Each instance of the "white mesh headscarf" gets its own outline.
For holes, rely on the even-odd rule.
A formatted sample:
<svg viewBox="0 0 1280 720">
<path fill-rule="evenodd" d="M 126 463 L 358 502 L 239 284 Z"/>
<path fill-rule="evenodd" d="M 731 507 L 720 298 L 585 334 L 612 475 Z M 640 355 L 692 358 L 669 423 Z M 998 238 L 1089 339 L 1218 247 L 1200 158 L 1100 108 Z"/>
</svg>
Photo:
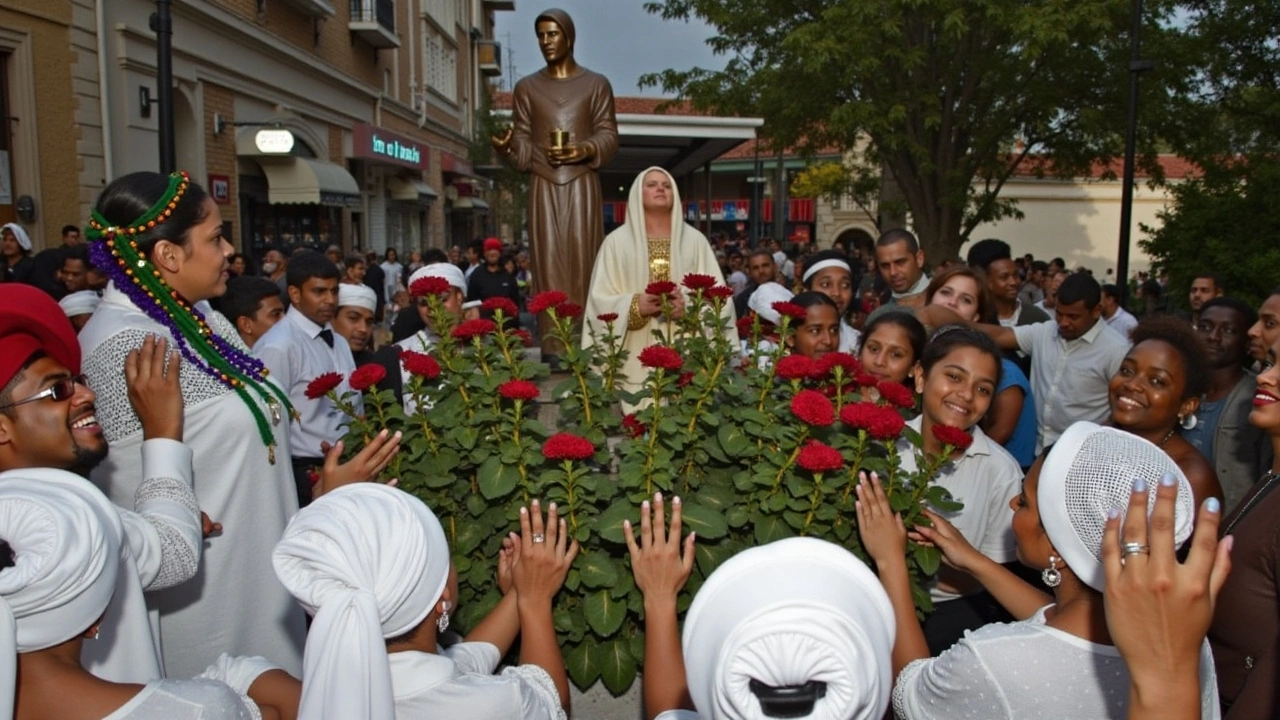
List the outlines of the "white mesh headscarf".
<svg viewBox="0 0 1280 720">
<path fill-rule="evenodd" d="M 760 703 L 750 686 L 752 679 L 771 687 L 795 686 L 814 681 L 826 684 L 825 696 L 817 700 L 807 718 L 814 720 L 878 720 L 886 712 L 892 687 L 890 656 L 895 636 L 894 611 L 878 579 L 861 561 L 838 545 L 811 538 L 792 538 L 745 550 L 718 567 L 699 590 L 691 606 L 684 626 L 683 645 L 689 691 L 699 713 L 709 720 L 755 720 L 764 718 Z"/>
<path fill-rule="evenodd" d="M 448 580 L 451 560 L 446 537 L 437 518 L 421 500 L 398 489 L 375 483 L 361 483 L 334 489 L 300 511 L 290 523 L 273 554 L 273 565 L 282 583 L 314 618 L 305 647 L 303 686 L 299 717 L 308 720 L 349 720 L 353 718 L 394 718 L 394 701 L 385 639 L 402 635 L 419 626 L 440 598 Z"/>
<path fill-rule="evenodd" d="M 1191 535 L 1194 510 L 1192 493 L 1185 475 L 1164 451 L 1149 441 L 1123 431 L 1082 421 L 1071 425 L 1057 441 L 1043 463 L 1037 491 L 1037 502 L 1041 521 L 1050 540 L 1074 574 L 1093 589 L 1102 591 L 1106 582 L 1101 558 L 1102 535 L 1109 510 L 1127 508 L 1135 479 L 1144 478 L 1149 489 L 1148 514 L 1154 509 L 1157 485 L 1166 474 L 1173 474 L 1179 483 L 1175 512 L 1175 543 L 1180 545 Z"/>
</svg>

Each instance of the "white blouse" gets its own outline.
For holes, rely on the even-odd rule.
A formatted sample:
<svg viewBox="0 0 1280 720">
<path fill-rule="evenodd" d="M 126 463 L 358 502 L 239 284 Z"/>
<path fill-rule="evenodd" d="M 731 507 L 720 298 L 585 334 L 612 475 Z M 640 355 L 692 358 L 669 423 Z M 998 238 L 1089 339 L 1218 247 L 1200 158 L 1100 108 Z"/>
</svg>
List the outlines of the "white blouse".
<svg viewBox="0 0 1280 720">
<path fill-rule="evenodd" d="M 446 654 L 433 654 L 414 651 L 390 653 L 389 658 L 396 709 L 396 720 L 426 720 L 430 718 L 451 718 L 457 720 L 565 720 L 566 714 L 561 706 L 555 685 L 548 673 L 539 666 L 528 664 L 505 668 L 501 673 L 493 674 L 501 658 L 498 649 L 489 643 L 461 643 L 451 647 Z"/>
</svg>

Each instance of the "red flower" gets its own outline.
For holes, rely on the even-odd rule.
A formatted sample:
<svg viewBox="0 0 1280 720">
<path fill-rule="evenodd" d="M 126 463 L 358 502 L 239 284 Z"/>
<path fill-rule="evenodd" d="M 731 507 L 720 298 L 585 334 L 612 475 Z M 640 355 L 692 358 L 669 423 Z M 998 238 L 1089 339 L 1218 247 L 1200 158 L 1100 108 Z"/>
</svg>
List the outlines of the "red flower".
<svg viewBox="0 0 1280 720">
<path fill-rule="evenodd" d="M 384 379 L 386 375 L 386 371 L 384 367 L 376 363 L 368 363 L 361 366 L 352 372 L 349 381 L 350 387 L 354 390 L 361 392 L 365 391 Z"/>
<path fill-rule="evenodd" d="M 518 316 L 519 310 L 516 304 L 508 298 L 504 297 L 491 297 L 482 302 L 481 309 L 495 313 L 501 311 L 505 318 L 513 318 Z"/>
<path fill-rule="evenodd" d="M 341 374 L 334 372 L 329 372 L 321 375 L 309 382 L 305 390 L 305 396 L 309 399 L 314 400 L 322 397 L 340 385 L 343 379 Z"/>
<path fill-rule="evenodd" d="M 537 314 L 545 311 L 550 308 L 558 306 L 564 303 L 568 300 L 568 295 L 562 291 L 556 290 L 548 290 L 534 295 L 530 300 L 527 306 L 527 310 L 532 314 Z"/>
<path fill-rule="evenodd" d="M 552 308 L 556 316 L 563 318 L 576 319 L 582 316 L 583 312 L 582 306 L 572 303 L 566 302 Z"/>
<path fill-rule="evenodd" d="M 409 292 L 412 297 L 420 297 L 432 295 L 442 295 L 448 292 L 452 287 L 450 283 L 442 277 L 433 276 L 429 276 L 418 279 L 410 285 Z"/>
<path fill-rule="evenodd" d="M 713 275 L 692 273 L 684 276 L 682 284 L 691 291 L 706 290 L 716 285 L 717 281 Z"/>
<path fill-rule="evenodd" d="M 638 358 L 641 364 L 646 367 L 656 369 L 664 369 L 674 371 L 679 370 L 683 364 L 683 359 L 676 350 L 662 345 L 651 345 L 640 352 Z"/>
<path fill-rule="evenodd" d="M 822 375 L 833 374 L 834 369 L 838 367 L 842 369 L 844 379 L 849 380 L 855 377 L 861 370 L 860 364 L 853 356 L 842 352 L 831 352 L 822 356 L 818 361 Z"/>
<path fill-rule="evenodd" d="M 814 439 L 810 439 L 806 445 L 800 451 L 795 462 L 802 468 L 817 473 L 840 470 L 843 466 L 843 457 L 839 451 Z"/>
<path fill-rule="evenodd" d="M 434 357 L 424 353 L 405 350 L 400 357 L 405 370 L 412 375 L 422 377 L 429 380 L 437 378 L 440 374 L 441 367 Z"/>
<path fill-rule="evenodd" d="M 552 460 L 585 460 L 591 458 L 595 452 L 594 446 L 588 439 L 568 433 L 557 433 L 546 440 L 542 447 L 542 453 L 545 458 Z"/>
<path fill-rule="evenodd" d="M 730 299 L 734 296 L 734 292 L 732 288 L 727 286 L 717 286 L 707 289 L 704 293 L 705 297 L 713 299 L 724 300 Z"/>
<path fill-rule="evenodd" d="M 911 390 L 901 383 L 888 382 L 879 382 L 876 387 L 882 399 L 892 404 L 902 408 L 913 408 L 915 404 L 915 399 L 914 394 Z"/>
<path fill-rule="evenodd" d="M 858 386 L 868 388 L 875 388 L 880 382 L 876 376 L 863 372 L 859 372 L 854 379 L 854 381 Z"/>
<path fill-rule="evenodd" d="M 813 390 L 802 390 L 793 397 L 790 406 L 793 414 L 802 421 L 810 425 L 821 427 L 831 426 L 835 420 L 835 412 L 831 400 L 820 392 Z"/>
<path fill-rule="evenodd" d="M 934 425 L 932 431 L 936 439 L 944 445 L 960 451 L 966 450 L 972 443 L 973 439 L 972 435 L 961 429 L 952 426 L 940 425 Z"/>
<path fill-rule="evenodd" d="M 537 399 L 540 393 L 538 386 L 534 383 L 527 380 L 514 379 L 503 383 L 499 386 L 498 390 L 502 397 L 511 400 L 518 400 L 531 401 Z"/>
<path fill-rule="evenodd" d="M 841 409 L 840 420 L 850 427 L 865 431 L 875 439 L 885 441 L 897 438 L 905 426 L 905 422 L 897 411 L 871 402 L 861 402 L 846 405 Z"/>
<path fill-rule="evenodd" d="M 596 319 L 603 323 L 610 324 L 617 320 L 619 316 L 617 313 L 604 313 L 597 315 Z"/>
<path fill-rule="evenodd" d="M 512 331 L 512 334 L 519 338 L 525 347 L 531 347 L 533 344 L 533 335 L 523 328 Z"/>
<path fill-rule="evenodd" d="M 803 307 L 794 303 L 785 301 L 780 301 L 772 304 L 772 308 L 783 317 L 789 317 L 795 320 L 803 322 L 807 316 L 807 310 Z"/>
<path fill-rule="evenodd" d="M 737 330 L 740 337 L 746 339 L 750 337 L 753 330 L 754 322 L 754 315 L 749 315 L 742 318 L 737 321 Z"/>
<path fill-rule="evenodd" d="M 644 435 L 647 429 L 646 425 L 638 420 L 635 413 L 625 415 L 622 421 L 622 426 L 632 438 L 638 438 Z"/>
<path fill-rule="evenodd" d="M 694 377 L 694 373 L 691 371 L 686 371 L 679 376 L 677 383 L 678 387 L 684 388 L 691 383 Z"/>
<path fill-rule="evenodd" d="M 775 366 L 775 373 L 778 377 L 789 380 L 802 380 L 811 377 L 814 373 L 815 365 L 814 361 L 804 355 L 793 354 L 782 357 Z"/>
<path fill-rule="evenodd" d="M 646 294 L 662 296 L 674 293 L 677 287 L 675 283 L 670 281 L 657 281 L 649 284 L 645 290 Z"/>
<path fill-rule="evenodd" d="M 466 340 L 491 334 L 496 331 L 497 327 L 493 321 L 486 319 L 475 319 L 464 321 L 452 330 L 452 336 L 457 339 L 462 340 Z"/>
</svg>

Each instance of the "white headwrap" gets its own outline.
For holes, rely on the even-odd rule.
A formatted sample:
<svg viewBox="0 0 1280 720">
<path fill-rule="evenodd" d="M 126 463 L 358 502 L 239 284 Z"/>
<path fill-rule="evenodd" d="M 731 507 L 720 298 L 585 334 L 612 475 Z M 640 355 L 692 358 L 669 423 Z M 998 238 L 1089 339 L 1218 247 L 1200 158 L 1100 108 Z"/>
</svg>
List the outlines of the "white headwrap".
<svg viewBox="0 0 1280 720">
<path fill-rule="evenodd" d="M 32 248 L 32 243 L 28 234 L 21 226 L 16 223 L 8 223 L 0 227 L 0 233 L 5 229 L 12 230 L 19 245 L 25 251 L 30 251 Z"/>
<path fill-rule="evenodd" d="M 450 263 L 434 263 L 424 266 L 415 271 L 410 277 L 409 282 L 410 287 L 417 280 L 428 277 L 438 277 L 446 280 L 451 285 L 459 290 L 465 296 L 468 290 L 465 275 L 457 266 Z"/>
<path fill-rule="evenodd" d="M 333 490 L 297 513 L 273 552 L 273 565 L 282 583 L 314 618 L 306 643 L 300 717 L 309 720 L 348 720 L 352 718 L 394 718 L 395 710 L 385 638 L 396 637 L 417 628 L 440 598 L 448 580 L 451 561 L 445 533 L 436 517 L 421 500 L 398 489 L 375 483 L 360 483 Z"/>
<path fill-rule="evenodd" d="M 759 286 L 748 299 L 748 307 L 763 319 L 775 325 L 781 324 L 780 314 L 773 308 L 773 303 L 790 301 L 794 296 L 792 292 L 777 282 L 766 282 Z"/>
<path fill-rule="evenodd" d="M 338 307 L 354 306 L 363 308 L 376 313 L 376 294 L 374 290 L 362 284 L 340 283 L 339 288 Z"/>
<path fill-rule="evenodd" d="M 699 590 L 691 606 L 684 626 L 683 643 L 689 692 L 700 715 L 711 720 L 757 720 L 764 717 L 759 699 L 749 685 L 753 680 L 771 687 L 800 686 L 810 682 L 825 683 L 825 695 L 816 701 L 810 714 L 803 716 L 815 720 L 879 720 L 887 710 L 892 684 L 890 657 L 896 632 L 892 606 L 878 579 L 860 560 L 839 546 L 812 538 L 792 538 L 745 550 L 718 567 Z"/>
<path fill-rule="evenodd" d="M 836 267 L 841 268 L 852 275 L 851 269 L 848 263 L 842 260 L 833 258 L 829 258 L 818 262 L 810 266 L 807 266 L 802 277 L 802 282 L 806 282 L 814 275 L 821 270 L 832 267 Z"/>
<path fill-rule="evenodd" d="M 101 298 L 95 291 L 85 290 L 68 294 L 59 301 L 60 306 L 68 318 L 93 313 L 101 302 Z"/>
<path fill-rule="evenodd" d="M 1127 507 L 1135 479 L 1144 478 L 1149 489 L 1148 514 L 1154 509 L 1157 485 L 1166 474 L 1172 474 L 1178 481 L 1174 531 L 1175 544 L 1181 545 L 1192 533 L 1194 501 L 1188 480 L 1173 460 L 1155 444 L 1124 431 L 1081 421 L 1070 426 L 1060 437 L 1042 464 L 1036 496 L 1041 521 L 1052 544 L 1061 553 L 1062 559 L 1078 578 L 1097 591 L 1105 589 L 1105 574 L 1101 559 L 1102 534 L 1110 509 Z"/>
<path fill-rule="evenodd" d="M 85 632 L 103 614 L 115 590 L 121 563 L 122 525 L 117 511 L 96 487 L 84 479 L 64 471 L 43 469 L 0 472 L 0 537 L 12 547 L 15 565 L 0 571 L 0 718 L 11 718 L 16 676 L 16 653 L 31 652 L 52 647 Z"/>
</svg>

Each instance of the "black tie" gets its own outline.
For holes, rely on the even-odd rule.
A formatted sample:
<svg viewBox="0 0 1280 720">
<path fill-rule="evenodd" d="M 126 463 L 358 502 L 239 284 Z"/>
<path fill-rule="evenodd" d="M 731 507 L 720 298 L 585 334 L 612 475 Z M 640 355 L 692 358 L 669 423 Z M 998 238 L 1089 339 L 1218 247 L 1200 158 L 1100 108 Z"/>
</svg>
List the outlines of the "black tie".
<svg viewBox="0 0 1280 720">
<path fill-rule="evenodd" d="M 334 338 L 332 330 L 328 329 L 322 329 L 318 335 L 318 337 L 324 341 L 330 348 L 334 348 Z"/>
</svg>

